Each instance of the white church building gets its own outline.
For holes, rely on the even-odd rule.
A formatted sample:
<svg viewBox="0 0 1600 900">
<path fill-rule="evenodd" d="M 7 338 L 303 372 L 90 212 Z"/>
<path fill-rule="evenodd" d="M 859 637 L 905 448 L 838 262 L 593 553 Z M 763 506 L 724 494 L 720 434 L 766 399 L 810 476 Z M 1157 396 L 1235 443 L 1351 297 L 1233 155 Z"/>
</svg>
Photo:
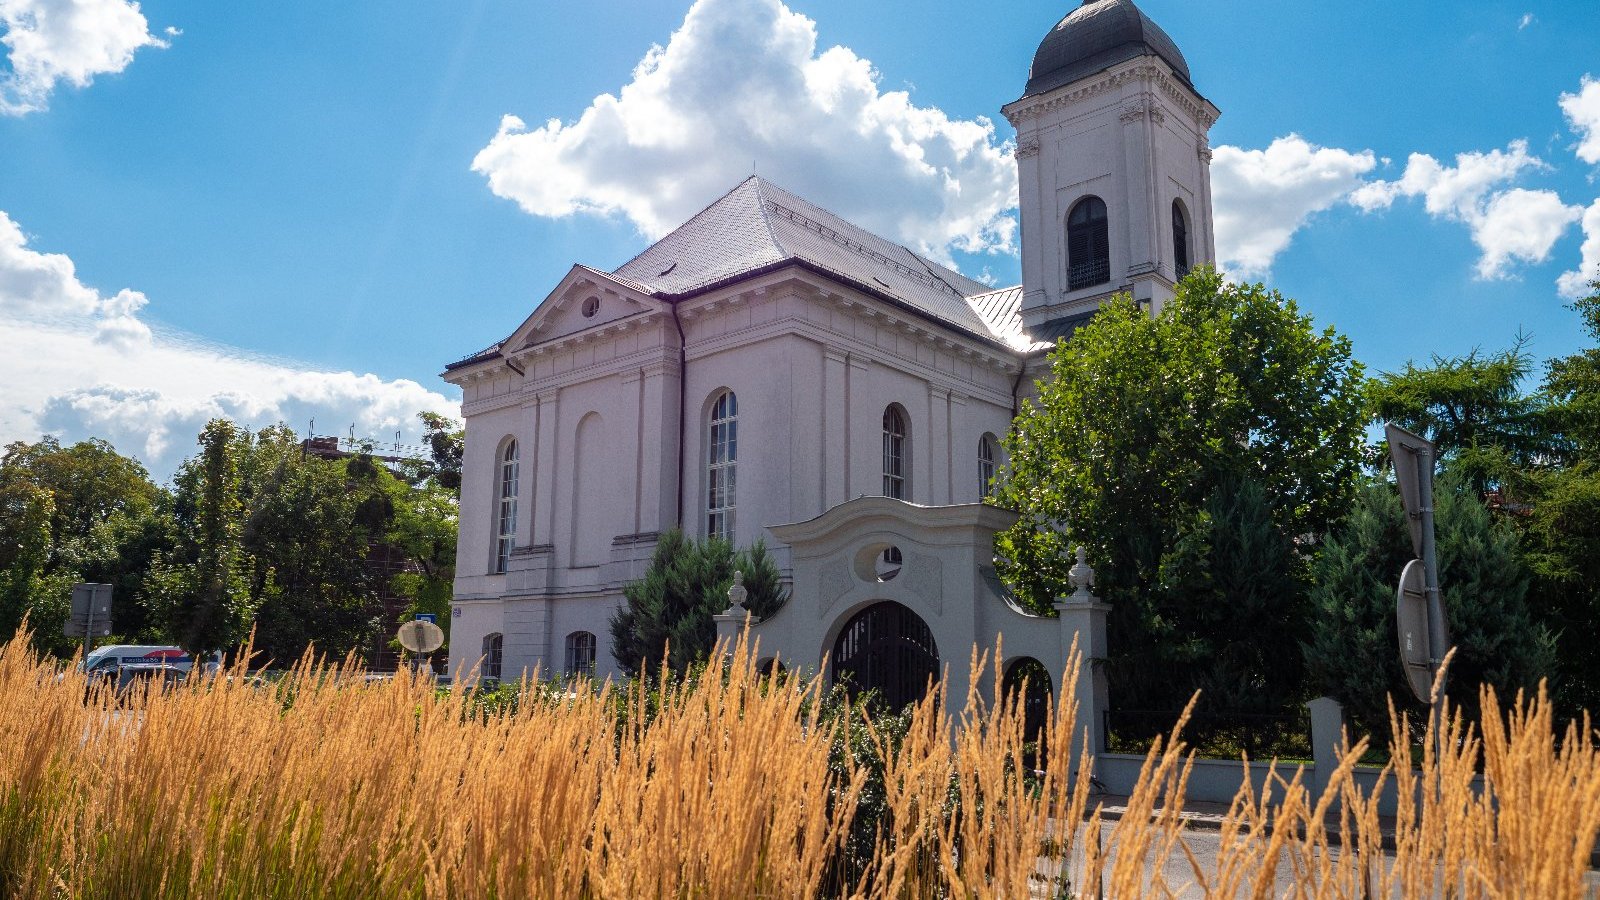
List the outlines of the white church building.
<svg viewBox="0 0 1600 900">
<path fill-rule="evenodd" d="M 466 437 L 450 650 L 452 672 L 483 662 L 484 673 L 511 679 L 525 672 L 615 674 L 608 623 L 664 531 L 725 536 L 741 547 L 764 538 L 792 587 L 790 601 L 758 634 L 791 665 L 818 666 L 826 657 L 870 680 L 870 670 L 964 672 L 971 643 L 992 646 L 995 635 L 1035 656 L 1061 652 L 1056 621 L 1027 616 L 1009 605 L 992 571 L 992 535 L 1012 521 L 1006 511 L 979 505 L 1002 459 L 1000 438 L 1046 368 L 1045 353 L 1119 291 L 1156 311 L 1191 265 L 1214 262 L 1207 134 L 1219 111 L 1197 91 L 1177 45 L 1129 0 L 1087 0 L 1043 37 L 1022 96 L 1002 109 L 1016 131 L 1023 284 L 996 290 L 871 233 L 762 178 L 750 177 L 614 272 L 575 265 L 513 332 L 486 350 L 448 366 L 444 378 L 462 390 Z M 918 657 L 867 667 L 859 653 L 873 649 Z"/>
</svg>

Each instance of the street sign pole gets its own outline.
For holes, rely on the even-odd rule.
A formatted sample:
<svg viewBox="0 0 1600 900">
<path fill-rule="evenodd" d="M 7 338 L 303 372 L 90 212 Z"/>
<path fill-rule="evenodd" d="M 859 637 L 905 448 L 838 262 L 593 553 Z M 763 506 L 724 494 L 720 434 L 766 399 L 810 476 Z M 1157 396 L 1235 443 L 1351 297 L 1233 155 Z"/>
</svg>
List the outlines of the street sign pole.
<svg viewBox="0 0 1600 900">
<path fill-rule="evenodd" d="M 83 655 L 85 659 L 93 649 L 95 637 L 109 635 L 111 623 L 112 586 L 108 584 L 80 583 L 72 587 L 70 616 L 63 624 L 63 634 L 68 637 L 82 638 L 84 642 Z"/>
<path fill-rule="evenodd" d="M 1430 444 L 1415 454 L 1421 498 L 1418 514 L 1421 520 L 1422 544 L 1428 623 L 1430 668 L 1434 676 L 1434 683 L 1430 698 L 1430 713 L 1436 741 L 1435 759 L 1441 758 L 1443 750 L 1445 676 L 1441 678 L 1441 670 L 1448 651 L 1437 564 L 1434 519 L 1434 469 L 1433 448 Z"/>
<path fill-rule="evenodd" d="M 1422 528 L 1422 556 L 1425 572 L 1425 586 L 1428 602 L 1429 641 L 1430 665 L 1436 677 L 1448 652 L 1446 627 L 1443 612 L 1436 553 L 1434 518 L 1434 493 L 1433 488 L 1434 464 L 1431 447 L 1417 454 L 1422 503 L 1419 510 Z"/>
<path fill-rule="evenodd" d="M 1385 429 L 1396 479 L 1406 513 L 1414 551 L 1421 559 L 1423 574 L 1422 585 L 1426 600 L 1426 647 L 1429 671 L 1433 677 L 1432 691 L 1424 698 L 1413 683 L 1413 690 L 1430 703 L 1430 714 L 1436 737 L 1442 742 L 1444 679 L 1440 675 L 1450 646 L 1440 587 L 1435 538 L 1434 471 L 1437 452 L 1432 442 L 1390 423 Z M 1407 592 L 1406 579 L 1402 577 L 1399 601 L 1403 604 Z M 1405 650 L 1402 646 L 1402 663 L 1406 663 Z M 1407 639 L 1407 634 L 1401 633 L 1402 645 Z M 1442 743 L 1436 750 L 1443 752 Z"/>
</svg>

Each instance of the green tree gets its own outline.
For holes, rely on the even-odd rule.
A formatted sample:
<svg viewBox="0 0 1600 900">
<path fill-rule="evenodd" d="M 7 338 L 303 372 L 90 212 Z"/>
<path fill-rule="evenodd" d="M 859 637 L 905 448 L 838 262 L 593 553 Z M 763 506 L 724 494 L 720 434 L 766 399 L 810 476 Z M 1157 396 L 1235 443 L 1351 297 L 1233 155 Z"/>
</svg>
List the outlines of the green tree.
<svg viewBox="0 0 1600 900">
<path fill-rule="evenodd" d="M 70 653 L 76 644 L 60 635 L 60 625 L 67 615 L 71 584 L 80 581 L 108 582 L 114 586 L 113 634 L 146 636 L 150 631 L 141 594 L 142 580 L 155 554 L 168 546 L 166 522 L 168 495 L 152 483 L 141 463 L 117 453 L 111 445 L 95 438 L 64 447 L 55 438 L 47 437 L 35 443 L 13 442 L 0 457 L 0 478 L 11 484 L 24 484 L 47 494 L 51 500 L 45 568 L 37 575 L 31 607 L 36 641 L 41 649 L 60 654 Z"/>
<path fill-rule="evenodd" d="M 1554 404 L 1557 426 L 1583 456 L 1591 460 L 1600 459 L 1600 346 L 1595 346 L 1549 362 L 1543 388 Z M 1600 278 L 1590 282 L 1591 294 L 1574 302 L 1571 307 L 1579 313 L 1585 330 L 1593 341 L 1600 344 Z"/>
<path fill-rule="evenodd" d="M 50 523 L 54 512 L 53 498 L 49 492 L 13 474 L 0 470 L 0 642 L 9 641 L 43 597 L 51 547 Z M 61 628 L 62 620 L 34 613 L 30 624 L 37 636 Z"/>
<path fill-rule="evenodd" d="M 1314 688 L 1342 701 L 1359 727 L 1380 735 L 1387 730 L 1387 699 L 1391 694 L 1399 707 L 1421 710 L 1406 686 L 1399 662 L 1395 618 L 1395 599 L 1400 569 L 1413 557 L 1404 513 L 1393 485 L 1376 480 L 1363 487 L 1353 512 L 1329 539 L 1312 566 L 1312 633 L 1304 652 Z M 1555 644 L 1551 632 L 1533 618 L 1528 596 L 1530 578 L 1519 553 L 1517 532 L 1508 522 L 1496 521 L 1464 480 L 1447 472 L 1436 481 L 1436 522 L 1441 588 L 1451 640 L 1458 650 L 1450 671 L 1450 698 L 1469 711 L 1476 710 L 1478 684 L 1492 684 L 1507 698 L 1518 688 L 1530 688 L 1555 670 Z"/>
<path fill-rule="evenodd" d="M 464 431 L 458 422 L 446 416 L 431 412 L 424 412 L 417 415 L 424 425 L 423 441 L 429 452 L 429 458 L 415 469 L 415 481 L 431 481 L 459 496 L 461 484 L 464 447 Z"/>
<path fill-rule="evenodd" d="M 1201 707 L 1276 712 L 1296 700 L 1304 680 L 1300 653 L 1292 651 L 1304 636 L 1307 610 L 1305 563 L 1273 518 L 1268 496 L 1259 484 L 1249 480 L 1225 479 L 1164 555 L 1143 629 L 1150 642 L 1139 645 L 1144 657 L 1125 656 L 1113 664 L 1126 670 L 1112 675 L 1121 685 L 1141 686 L 1140 671 L 1159 671 L 1201 691 Z M 1171 701 L 1163 689 L 1150 698 L 1125 695 L 1119 699 L 1127 705 Z"/>
<path fill-rule="evenodd" d="M 240 487 L 245 516 L 240 542 L 245 554 L 251 606 L 255 609 L 255 648 L 282 664 L 294 661 L 311 648 L 338 657 L 361 647 L 376 629 L 378 576 L 367 564 L 370 548 L 383 539 L 395 514 L 390 490 L 396 479 L 369 455 L 360 454 L 344 459 L 326 459 L 304 453 L 293 431 L 278 425 L 256 434 Z"/>
<path fill-rule="evenodd" d="M 409 600 L 400 621 L 409 620 L 419 613 L 435 614 L 449 644 L 450 604 L 453 596 L 464 433 L 457 421 L 437 413 L 423 412 L 418 415 L 424 426 L 424 442 L 429 451 L 429 460 L 407 466 L 406 484 L 394 491 L 395 513 L 387 542 L 410 560 L 416 570 L 397 574 L 392 580 L 391 589 Z"/>
<path fill-rule="evenodd" d="M 433 613 L 444 632 L 448 648 L 450 603 L 452 599 L 458 527 L 458 493 L 433 480 L 414 487 L 401 485 L 395 500 L 395 513 L 386 541 L 415 564 L 416 571 L 399 573 L 393 577 L 391 586 L 396 593 L 410 601 L 401 617 L 402 621 L 413 618 L 417 613 Z"/>
<path fill-rule="evenodd" d="M 745 605 L 758 619 L 771 615 L 785 602 L 778 571 L 762 541 L 745 551 L 737 553 L 729 542 L 716 538 L 696 542 L 674 529 L 662 534 L 643 577 L 624 587 L 625 604 L 611 619 L 614 658 L 629 675 L 654 674 L 665 660 L 670 669 L 682 675 L 695 662 L 706 657 L 715 645 L 716 631 L 713 616 L 726 610 L 735 569 L 742 573 L 749 595 Z"/>
<path fill-rule="evenodd" d="M 136 519 L 152 510 L 161 493 L 139 461 L 120 455 L 111 444 L 99 439 L 89 439 L 64 448 L 54 437 L 46 437 L 36 443 L 14 442 L 7 446 L 0 465 L 52 494 L 55 508 L 51 518 L 52 547 L 60 554 L 77 542 L 87 542 L 96 527 L 116 515 Z"/>
<path fill-rule="evenodd" d="M 255 612 L 249 577 L 250 565 L 243 544 L 245 509 L 241 493 L 242 465 L 249 455 L 251 440 L 249 433 L 222 419 L 213 419 L 199 435 L 200 454 L 181 465 L 176 481 L 175 517 L 179 538 L 177 549 L 153 566 L 149 579 L 152 602 L 181 646 L 198 656 L 233 647 L 247 637 Z"/>
<path fill-rule="evenodd" d="M 1366 384 L 1369 417 L 1376 422 L 1394 422 L 1435 442 L 1441 456 L 1452 460 L 1454 472 L 1481 491 L 1507 484 L 1517 470 L 1554 461 L 1559 453 L 1550 430 L 1550 409 L 1542 396 L 1524 391 L 1523 383 L 1532 370 L 1532 358 L 1526 348 L 1526 340 L 1519 336 L 1510 349 L 1492 355 L 1476 350 L 1459 357 L 1434 356 L 1430 365 L 1420 367 L 1409 361 L 1401 372 L 1383 373 Z M 1376 448 L 1377 463 L 1387 464 L 1386 448 Z"/>
<path fill-rule="evenodd" d="M 1523 502 L 1514 506 L 1512 520 L 1522 527 L 1526 561 L 1534 576 L 1533 591 L 1543 618 L 1557 635 L 1560 676 L 1557 696 L 1569 710 L 1600 708 L 1600 645 L 1593 637 L 1600 628 L 1600 346 L 1592 346 L 1549 362 L 1542 390 L 1549 402 L 1552 425 L 1570 452 L 1570 465 L 1529 471 L 1515 489 Z M 1591 282 L 1592 294 L 1573 303 L 1593 344 L 1600 345 L 1600 280 Z"/>
<path fill-rule="evenodd" d="M 1021 512 L 1021 520 L 996 541 L 1002 574 L 1031 608 L 1047 613 L 1054 598 L 1068 592 L 1069 546 L 1083 543 L 1100 574 L 1100 591 L 1112 604 L 1113 683 L 1121 702 L 1181 702 L 1203 674 L 1183 660 L 1194 651 L 1167 647 L 1155 635 L 1201 626 L 1222 631 L 1197 638 L 1209 647 L 1262 626 L 1227 611 L 1235 604 L 1220 600 L 1221 611 L 1200 613 L 1175 584 L 1221 585 L 1234 591 L 1224 572 L 1203 577 L 1195 569 L 1211 556 L 1202 515 L 1210 504 L 1226 504 L 1230 486 L 1252 484 L 1261 490 L 1277 534 L 1305 544 L 1327 531 L 1347 509 L 1360 465 L 1363 430 L 1360 365 L 1352 359 L 1348 340 L 1329 329 L 1319 332 L 1293 302 L 1258 285 L 1232 285 L 1202 268 L 1180 283 L 1176 298 L 1153 318 L 1122 295 L 1052 352 L 1050 376 L 1039 383 L 1037 401 L 1026 403 L 1007 442 L 1011 468 L 994 501 Z M 1283 574 L 1296 565 L 1285 559 L 1264 571 Z M 1295 545 L 1281 538 L 1275 546 L 1290 555 Z"/>
</svg>

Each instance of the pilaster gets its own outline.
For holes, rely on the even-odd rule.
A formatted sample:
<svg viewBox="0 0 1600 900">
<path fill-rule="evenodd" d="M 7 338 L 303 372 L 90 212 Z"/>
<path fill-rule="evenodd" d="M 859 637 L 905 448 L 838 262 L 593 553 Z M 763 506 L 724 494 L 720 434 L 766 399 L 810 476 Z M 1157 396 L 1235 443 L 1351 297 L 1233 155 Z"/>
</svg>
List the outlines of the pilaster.
<svg viewBox="0 0 1600 900">
<path fill-rule="evenodd" d="M 829 346 L 823 348 L 823 398 L 819 428 L 823 461 L 821 485 L 821 509 L 825 510 L 849 499 L 848 486 L 848 451 L 850 440 L 850 417 L 847 394 L 848 374 L 848 354 L 840 348 Z"/>
<path fill-rule="evenodd" d="M 557 440 L 559 417 L 559 387 L 536 393 L 535 425 L 536 431 L 533 506 L 533 514 L 530 518 L 531 535 L 528 544 L 540 542 L 547 544 L 552 542 L 556 533 L 555 510 L 557 503 L 556 491 L 557 472 L 560 466 Z"/>
</svg>

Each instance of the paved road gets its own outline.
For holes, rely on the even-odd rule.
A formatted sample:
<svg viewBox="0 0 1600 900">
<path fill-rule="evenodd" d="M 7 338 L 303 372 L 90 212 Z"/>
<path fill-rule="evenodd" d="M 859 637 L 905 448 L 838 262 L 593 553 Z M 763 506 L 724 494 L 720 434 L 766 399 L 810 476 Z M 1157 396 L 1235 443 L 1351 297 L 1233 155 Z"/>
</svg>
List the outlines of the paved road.
<svg viewBox="0 0 1600 900">
<path fill-rule="evenodd" d="M 1150 884 L 1164 884 L 1176 899 L 1206 898 L 1204 890 L 1195 882 L 1195 874 L 1187 857 L 1178 847 L 1157 874 L 1153 861 L 1155 851 L 1153 847 L 1149 855 L 1152 861 L 1146 865 L 1146 890 L 1139 896 L 1152 897 L 1166 896 L 1158 889 L 1149 889 Z M 1220 845 L 1220 833 L 1213 828 L 1192 827 L 1185 830 L 1184 840 L 1208 876 L 1214 873 Z M 1271 897 L 1294 897 L 1294 870 L 1289 856 L 1285 853 L 1278 866 Z M 1082 890 L 1083 847 L 1075 848 L 1072 866 L 1073 885 L 1075 890 Z M 1587 874 L 1588 897 L 1600 897 L 1600 873 L 1592 870 Z M 1102 823 L 1102 839 L 1108 847 L 1116 822 Z M 1034 895 L 1043 898 L 1050 896 L 1042 886 Z M 1385 854 L 1386 870 L 1392 863 L 1392 856 Z M 1098 899 L 1079 895 L 1082 900 Z M 1334 847 L 1330 852 L 1337 854 L 1340 850 Z M 1111 848 L 1111 856 L 1115 856 L 1115 848 Z M 1159 874 L 1161 880 L 1153 880 Z"/>
</svg>

